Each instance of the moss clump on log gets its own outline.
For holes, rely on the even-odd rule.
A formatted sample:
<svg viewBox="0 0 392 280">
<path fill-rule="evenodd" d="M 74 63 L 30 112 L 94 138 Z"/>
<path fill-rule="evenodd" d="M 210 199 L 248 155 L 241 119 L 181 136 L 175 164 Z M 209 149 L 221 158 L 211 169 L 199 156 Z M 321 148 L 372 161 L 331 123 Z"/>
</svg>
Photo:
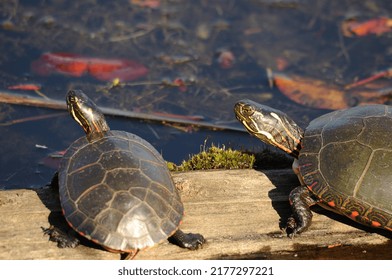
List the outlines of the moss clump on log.
<svg viewBox="0 0 392 280">
<path fill-rule="evenodd" d="M 221 169 L 247 169 L 252 168 L 255 161 L 255 157 L 253 154 L 236 150 L 232 150 L 231 148 L 220 147 L 213 145 L 207 149 L 203 145 L 203 150 L 199 153 L 195 155 L 190 155 L 189 159 L 182 162 L 180 166 L 173 163 L 168 162 L 168 166 L 171 171 L 185 171 L 198 170 Z"/>
</svg>

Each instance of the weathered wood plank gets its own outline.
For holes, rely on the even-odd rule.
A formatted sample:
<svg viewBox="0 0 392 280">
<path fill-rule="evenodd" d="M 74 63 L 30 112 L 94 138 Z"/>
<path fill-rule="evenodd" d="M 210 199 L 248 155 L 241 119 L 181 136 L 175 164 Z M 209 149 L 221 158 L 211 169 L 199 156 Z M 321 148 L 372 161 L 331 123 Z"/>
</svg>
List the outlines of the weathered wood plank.
<svg viewBox="0 0 392 280">
<path fill-rule="evenodd" d="M 297 180 L 290 170 L 279 170 L 262 172 L 253 170 L 227 170 L 225 171 L 210 171 L 177 173 L 173 175 L 183 198 L 186 214 L 181 227 L 185 232 L 198 232 L 204 235 L 208 242 L 202 250 L 192 251 L 179 248 L 167 242 L 141 252 L 137 255 L 136 259 L 212 259 L 255 258 L 281 259 L 306 257 L 310 251 L 319 252 L 323 249 L 327 255 L 329 248 L 337 245 L 341 248 L 369 245 L 385 244 L 389 242 L 390 237 L 388 233 L 381 232 L 373 233 L 337 215 L 321 210 L 314 214 L 313 223 L 310 230 L 290 240 L 279 228 L 279 223 L 286 220 L 290 213 L 288 195 L 293 186 L 297 185 Z M 119 255 L 107 252 L 103 250 L 82 245 L 74 249 L 59 249 L 43 235 L 41 227 L 49 227 L 48 219 L 55 220 L 60 216 L 60 210 L 51 191 L 47 189 L 38 192 L 31 190 L 0 191 L 0 259 L 119 259 Z M 384 258 L 392 258 L 392 252 L 389 256 L 384 254 Z"/>
</svg>

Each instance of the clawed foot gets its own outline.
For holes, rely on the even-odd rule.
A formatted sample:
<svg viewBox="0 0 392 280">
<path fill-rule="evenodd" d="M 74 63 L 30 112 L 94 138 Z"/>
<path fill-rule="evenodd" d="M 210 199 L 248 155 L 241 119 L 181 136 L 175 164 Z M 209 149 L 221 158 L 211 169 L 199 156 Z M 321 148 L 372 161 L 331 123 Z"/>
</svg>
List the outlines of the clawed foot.
<svg viewBox="0 0 392 280">
<path fill-rule="evenodd" d="M 202 248 L 203 245 L 206 241 L 204 237 L 202 235 L 198 234 L 189 233 L 187 234 L 181 231 L 182 230 L 177 230 L 169 239 L 170 242 L 174 243 L 183 248 L 186 248 L 192 250 L 196 250 Z"/>
<path fill-rule="evenodd" d="M 297 230 L 298 226 L 296 221 L 294 217 L 292 216 L 288 218 L 285 229 L 287 234 L 289 238 L 293 239 L 294 237 L 298 232 Z"/>
<path fill-rule="evenodd" d="M 311 223 L 312 215 L 313 214 L 309 211 L 310 212 L 299 212 L 299 216 L 298 213 L 294 213 L 293 216 L 289 217 L 287 221 L 285 230 L 289 238 L 294 238 L 294 236 L 303 232 L 307 230 Z"/>
<path fill-rule="evenodd" d="M 80 241 L 74 236 L 68 233 L 66 233 L 57 228 L 53 226 L 48 227 L 50 228 L 45 228 L 41 227 L 45 235 L 49 235 L 49 240 L 53 242 L 57 242 L 57 246 L 60 248 L 74 248 L 79 245 Z"/>
</svg>

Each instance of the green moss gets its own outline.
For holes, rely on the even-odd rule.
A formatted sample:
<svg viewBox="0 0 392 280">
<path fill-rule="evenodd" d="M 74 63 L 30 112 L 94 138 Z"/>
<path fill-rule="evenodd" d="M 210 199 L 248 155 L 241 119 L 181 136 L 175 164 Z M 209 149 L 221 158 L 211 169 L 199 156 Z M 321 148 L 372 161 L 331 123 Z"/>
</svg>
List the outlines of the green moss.
<svg viewBox="0 0 392 280">
<path fill-rule="evenodd" d="M 219 147 L 213 145 L 207 149 L 206 149 L 204 144 L 203 149 L 201 152 L 195 155 L 191 155 L 188 160 L 184 160 L 181 165 L 177 165 L 173 163 L 169 162 L 168 163 L 169 170 L 174 171 L 206 170 L 209 169 L 241 169 L 252 168 L 255 161 L 255 156 L 249 153 L 236 150 L 232 150 L 231 148 Z"/>
</svg>

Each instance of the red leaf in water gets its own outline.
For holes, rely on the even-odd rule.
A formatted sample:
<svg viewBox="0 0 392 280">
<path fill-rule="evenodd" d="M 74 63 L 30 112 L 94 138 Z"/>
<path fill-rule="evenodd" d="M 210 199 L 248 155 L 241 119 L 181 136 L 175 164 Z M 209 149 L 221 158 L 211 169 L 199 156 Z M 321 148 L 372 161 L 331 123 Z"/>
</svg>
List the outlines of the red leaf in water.
<svg viewBox="0 0 392 280">
<path fill-rule="evenodd" d="M 149 70 L 143 65 L 134 61 L 119 59 L 108 59 L 84 57 L 79 55 L 64 53 L 45 53 L 37 60 L 32 63 L 31 67 L 34 72 L 40 75 L 48 75 L 55 73 L 79 77 L 88 72 L 92 76 L 100 80 L 109 81 L 118 78 L 122 81 L 128 81 L 137 79 L 147 74 Z"/>
<path fill-rule="evenodd" d="M 82 76 L 87 70 L 87 63 L 86 59 L 78 55 L 71 54 L 67 53 L 45 53 L 37 60 L 32 63 L 31 67 L 34 72 L 40 75 L 49 75 L 54 72 L 67 75 L 78 77 Z"/>
<path fill-rule="evenodd" d="M 93 75 L 98 74 L 96 73 L 111 72 L 117 70 L 124 67 L 124 63 L 122 60 L 116 59 L 109 59 L 93 58 L 89 58 L 88 61 L 88 72 Z"/>
<path fill-rule="evenodd" d="M 296 103 L 311 107 L 323 109 L 341 109 L 349 107 L 345 98 L 344 91 L 333 85 L 329 85 L 323 81 L 295 75 L 289 76 L 279 73 L 273 73 L 273 80 L 278 89 L 286 96 Z"/>
<path fill-rule="evenodd" d="M 160 0 L 130 0 L 131 4 L 133 4 L 142 7 L 154 8 L 158 8 L 160 5 Z"/>
<path fill-rule="evenodd" d="M 357 36 L 365 36 L 371 34 L 381 35 L 381 34 L 392 31 L 392 19 L 384 17 L 380 17 L 382 18 L 371 19 L 367 21 L 362 22 L 358 22 L 355 20 L 350 20 L 342 22 L 342 31 L 345 36 L 350 37 L 354 35 Z"/>
<path fill-rule="evenodd" d="M 100 80 L 106 81 L 110 81 L 117 78 L 124 82 L 129 81 L 135 80 L 146 75 L 148 73 L 148 69 L 143 65 L 137 62 L 129 60 L 125 60 L 113 59 L 114 60 L 106 59 L 90 59 L 88 69 L 90 75 Z"/>
<path fill-rule="evenodd" d="M 359 105 L 368 104 L 387 104 L 391 99 L 388 91 L 377 90 L 376 88 L 366 88 L 354 90 L 344 90 L 343 88 L 336 85 L 330 84 L 324 81 L 296 75 L 291 75 L 290 77 L 280 73 L 273 73 L 274 83 L 282 93 L 295 102 L 307 106 L 323 109 L 329 109 L 336 110 Z"/>
<path fill-rule="evenodd" d="M 178 87 L 179 91 L 182 92 L 186 92 L 187 88 L 186 84 L 184 80 L 180 78 L 175 78 L 173 81 L 173 85 Z"/>
<path fill-rule="evenodd" d="M 233 53 L 231 51 L 227 50 L 223 50 L 218 53 L 218 58 L 217 58 L 219 66 L 223 69 L 227 69 L 232 68 L 235 62 L 235 57 Z"/>
<path fill-rule="evenodd" d="M 41 88 L 41 86 L 36 84 L 17 84 L 19 85 L 8 86 L 8 89 L 15 90 L 32 90 L 30 91 L 40 90 Z"/>
</svg>

